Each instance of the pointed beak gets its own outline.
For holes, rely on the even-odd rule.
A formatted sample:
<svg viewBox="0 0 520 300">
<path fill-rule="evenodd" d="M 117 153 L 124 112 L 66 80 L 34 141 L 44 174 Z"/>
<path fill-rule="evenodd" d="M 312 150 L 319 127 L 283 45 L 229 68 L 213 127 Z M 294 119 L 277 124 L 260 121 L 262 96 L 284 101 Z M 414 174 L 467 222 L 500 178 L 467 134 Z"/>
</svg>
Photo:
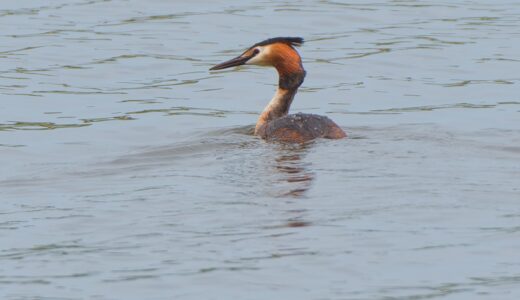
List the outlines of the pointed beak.
<svg viewBox="0 0 520 300">
<path fill-rule="evenodd" d="M 241 65 L 245 64 L 248 60 L 252 58 L 252 56 L 239 56 L 237 57 L 232 59 L 216 65 L 210 68 L 209 70 L 219 70 L 227 68 Z"/>
</svg>

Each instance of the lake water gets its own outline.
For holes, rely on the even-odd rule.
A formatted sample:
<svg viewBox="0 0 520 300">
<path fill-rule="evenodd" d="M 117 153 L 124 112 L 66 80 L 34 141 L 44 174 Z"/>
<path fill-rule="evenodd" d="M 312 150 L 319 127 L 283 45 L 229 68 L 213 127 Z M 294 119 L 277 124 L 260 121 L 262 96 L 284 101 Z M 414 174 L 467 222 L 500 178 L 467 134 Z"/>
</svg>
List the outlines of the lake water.
<svg viewBox="0 0 520 300">
<path fill-rule="evenodd" d="M 9 300 L 136 299 L 520 299 L 520 30 L 520 1 L 257 1 L 19 0 L 0 3 L 0 298 Z M 328 115 L 350 135 L 346 140 L 320 140 L 304 145 L 269 144 L 250 134 L 258 115 L 274 93 L 278 77 L 272 69 L 249 67 L 209 73 L 210 66 L 235 56 L 254 43 L 275 36 L 303 36 L 307 42 L 299 49 L 308 73 L 290 111 Z"/>
</svg>

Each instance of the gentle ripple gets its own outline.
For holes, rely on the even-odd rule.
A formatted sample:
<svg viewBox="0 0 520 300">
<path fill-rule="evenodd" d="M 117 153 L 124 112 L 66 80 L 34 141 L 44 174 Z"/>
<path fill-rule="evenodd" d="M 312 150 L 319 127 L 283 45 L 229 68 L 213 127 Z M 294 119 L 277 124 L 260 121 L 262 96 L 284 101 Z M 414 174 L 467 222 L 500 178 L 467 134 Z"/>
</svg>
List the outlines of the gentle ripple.
<svg viewBox="0 0 520 300">
<path fill-rule="evenodd" d="M 516 299 L 520 298 L 520 207 L 520 118 L 519 84 L 520 4 L 513 1 L 297 1 L 236 1 L 37 0 L 31 1 L 4 1 L 0 7 L 0 144 L 2 171 L 0 179 L 0 298 L 9 300 L 88 299 Z M 303 36 L 307 41 L 300 49 L 308 75 L 291 110 L 328 115 L 349 132 L 349 139 L 336 141 L 322 140 L 303 145 L 268 144 L 252 135 L 253 123 L 275 89 L 276 79 L 274 71 L 249 67 L 210 73 L 208 67 L 238 54 L 249 45 L 271 36 Z"/>
</svg>

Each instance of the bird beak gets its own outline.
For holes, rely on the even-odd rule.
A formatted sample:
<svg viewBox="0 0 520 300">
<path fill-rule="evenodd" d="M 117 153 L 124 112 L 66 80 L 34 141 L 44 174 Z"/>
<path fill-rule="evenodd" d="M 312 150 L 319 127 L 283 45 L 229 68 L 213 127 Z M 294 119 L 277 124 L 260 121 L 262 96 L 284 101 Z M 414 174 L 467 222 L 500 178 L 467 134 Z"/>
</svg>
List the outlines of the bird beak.
<svg viewBox="0 0 520 300">
<path fill-rule="evenodd" d="M 245 64 L 248 60 L 252 58 L 254 56 L 242 56 L 242 55 L 232 59 L 216 65 L 209 69 L 210 70 L 219 70 L 227 68 L 241 65 Z"/>
</svg>

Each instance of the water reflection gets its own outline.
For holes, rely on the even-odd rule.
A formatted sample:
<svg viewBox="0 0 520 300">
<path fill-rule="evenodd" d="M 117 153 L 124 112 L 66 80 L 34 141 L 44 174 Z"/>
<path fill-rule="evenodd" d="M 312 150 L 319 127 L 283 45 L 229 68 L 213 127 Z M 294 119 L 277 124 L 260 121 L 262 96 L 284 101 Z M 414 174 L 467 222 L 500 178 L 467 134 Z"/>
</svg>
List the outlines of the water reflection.
<svg viewBox="0 0 520 300">
<path fill-rule="evenodd" d="M 279 147 L 278 151 L 278 155 L 275 160 L 276 162 L 275 168 L 281 177 L 277 180 L 283 184 L 287 184 L 286 190 L 281 193 L 280 196 L 300 197 L 304 196 L 311 186 L 312 182 L 315 178 L 315 174 L 309 170 L 310 163 L 306 163 L 302 159 L 307 152 L 310 144 L 296 144 L 292 145 L 276 145 Z"/>
<path fill-rule="evenodd" d="M 305 161 L 305 157 L 313 143 L 306 144 L 276 144 L 276 150 L 277 154 L 274 161 L 276 173 L 277 183 L 281 188 L 278 192 L 278 197 L 294 199 L 300 199 L 306 196 L 307 191 L 310 189 L 315 178 L 315 174 L 311 169 L 311 163 Z M 303 207 L 287 210 L 288 218 L 283 221 L 282 227 L 304 227 L 312 224 L 306 220 L 307 209 Z"/>
</svg>

